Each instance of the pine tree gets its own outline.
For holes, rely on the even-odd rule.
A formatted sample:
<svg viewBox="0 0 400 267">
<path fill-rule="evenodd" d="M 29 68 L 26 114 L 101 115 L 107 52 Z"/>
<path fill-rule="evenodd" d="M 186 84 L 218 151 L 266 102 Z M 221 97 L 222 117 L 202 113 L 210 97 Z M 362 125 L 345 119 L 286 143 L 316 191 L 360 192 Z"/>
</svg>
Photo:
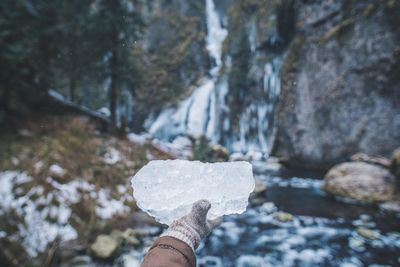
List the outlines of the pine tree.
<svg viewBox="0 0 400 267">
<path fill-rule="evenodd" d="M 67 88 L 68 94 L 71 101 L 76 101 L 79 87 L 88 71 L 92 69 L 97 59 L 95 54 L 91 53 L 91 47 L 95 45 L 90 38 L 90 16 L 92 0 L 71 0 L 67 1 L 62 1 L 59 6 L 59 24 L 61 35 L 58 41 L 59 43 L 57 57 L 55 60 L 55 71 L 61 72 L 57 76 L 57 83 Z M 63 82 L 61 77 L 65 77 Z"/>
<path fill-rule="evenodd" d="M 117 0 L 113 1 L 103 0 L 98 2 L 95 8 L 96 12 L 94 23 L 95 22 L 97 26 L 95 40 L 98 39 L 98 51 L 103 55 L 105 63 L 104 73 L 105 77 L 110 78 L 109 95 L 109 105 L 111 113 L 111 122 L 112 128 L 116 128 L 118 124 L 119 118 L 117 118 L 117 107 L 120 89 L 124 86 L 132 87 L 136 86 L 132 83 L 134 74 L 133 72 L 134 64 L 132 60 L 132 47 L 143 25 L 139 15 L 135 9 L 135 0 Z"/>
</svg>

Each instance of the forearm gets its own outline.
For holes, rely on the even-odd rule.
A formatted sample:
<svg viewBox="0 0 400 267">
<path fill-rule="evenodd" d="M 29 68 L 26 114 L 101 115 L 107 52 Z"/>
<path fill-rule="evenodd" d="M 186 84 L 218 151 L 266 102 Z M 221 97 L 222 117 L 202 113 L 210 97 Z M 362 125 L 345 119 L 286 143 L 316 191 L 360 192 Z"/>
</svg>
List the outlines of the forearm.
<svg viewBox="0 0 400 267">
<path fill-rule="evenodd" d="M 186 215 L 172 223 L 166 232 L 156 241 L 147 254 L 142 264 L 143 267 L 196 267 L 196 261 L 194 251 L 199 245 L 202 239 L 205 238 L 210 231 L 220 224 L 222 218 L 218 218 L 213 220 L 207 220 L 207 214 L 212 204 L 206 200 L 199 200 L 193 204 L 190 214 Z"/>
<path fill-rule="evenodd" d="M 196 261 L 194 253 L 192 249 L 189 245 L 182 241 L 172 237 L 168 236 L 164 236 L 157 239 L 146 255 L 142 263 L 141 267 L 160 267 L 164 266 L 173 267 L 196 267 Z"/>
</svg>

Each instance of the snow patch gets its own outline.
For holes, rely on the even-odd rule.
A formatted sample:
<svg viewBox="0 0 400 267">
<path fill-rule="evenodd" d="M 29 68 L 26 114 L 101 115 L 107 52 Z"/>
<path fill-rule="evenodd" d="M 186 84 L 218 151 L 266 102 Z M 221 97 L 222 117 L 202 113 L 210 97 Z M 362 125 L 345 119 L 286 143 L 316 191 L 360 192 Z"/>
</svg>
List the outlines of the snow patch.
<svg viewBox="0 0 400 267">
<path fill-rule="evenodd" d="M 66 171 L 66 170 L 61 167 L 61 166 L 57 164 L 54 164 L 50 166 L 49 170 L 52 175 L 61 176 L 65 175 Z"/>
<path fill-rule="evenodd" d="M 111 165 L 115 164 L 120 161 L 123 160 L 123 157 L 120 151 L 119 151 L 113 147 L 109 147 L 107 150 L 107 151 L 104 156 L 103 160 L 106 164 L 110 164 Z"/>
<path fill-rule="evenodd" d="M 51 192 L 46 195 L 43 195 L 44 190 L 42 186 L 33 187 L 24 195 L 17 197 L 14 195 L 13 190 L 18 188 L 23 183 L 29 182 L 33 179 L 24 172 L 12 171 L 0 172 L 0 213 L 3 214 L 13 210 L 23 219 L 23 223 L 17 225 L 18 231 L 18 239 L 21 239 L 23 245 L 30 256 L 34 257 L 47 248 L 48 244 L 52 242 L 58 237 L 65 241 L 77 238 L 77 232 L 71 225 L 67 224 L 69 218 L 71 214 L 71 210 L 61 202 L 60 206 L 52 205 L 53 199 L 57 199 L 57 194 Z M 51 222 L 47 221 L 48 216 L 54 217 L 55 222 Z M 39 207 L 46 207 L 41 209 Z"/>
<path fill-rule="evenodd" d="M 109 219 L 113 217 L 114 215 L 118 214 L 122 214 L 126 213 L 130 211 L 130 208 L 124 204 L 122 200 L 118 200 L 111 198 L 109 189 L 100 189 L 97 193 L 97 200 L 96 213 L 99 218 L 105 219 Z"/>
<path fill-rule="evenodd" d="M 128 140 L 129 140 L 134 143 L 141 145 L 143 145 L 149 143 L 151 140 L 151 136 L 148 134 L 139 134 L 131 133 L 127 135 Z"/>
</svg>

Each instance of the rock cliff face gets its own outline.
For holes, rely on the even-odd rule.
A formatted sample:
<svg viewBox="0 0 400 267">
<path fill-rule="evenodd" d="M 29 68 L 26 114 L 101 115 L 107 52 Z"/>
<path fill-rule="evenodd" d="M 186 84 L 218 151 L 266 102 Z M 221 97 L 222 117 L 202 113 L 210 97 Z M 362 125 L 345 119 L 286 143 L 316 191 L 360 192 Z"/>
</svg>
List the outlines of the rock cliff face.
<svg viewBox="0 0 400 267">
<path fill-rule="evenodd" d="M 275 105 L 279 93 L 280 83 L 279 77 L 282 55 L 292 31 L 291 15 L 292 1 L 281 1 L 267 0 L 263 1 L 245 0 L 243 1 L 232 1 L 227 11 L 227 21 L 228 35 L 224 44 L 224 66 L 222 70 L 221 80 L 226 79 L 227 92 L 225 98 L 225 106 L 220 115 L 221 125 L 219 142 L 228 148 L 232 152 L 239 152 L 245 154 L 254 155 L 254 153 L 269 154 L 274 134 L 273 130 Z"/>
<path fill-rule="evenodd" d="M 377 2 L 373 1 L 307 1 L 297 2 L 296 35 L 289 47 L 283 62 L 281 73 L 281 92 L 277 115 L 277 138 L 274 149 L 274 154 L 285 159 L 291 164 L 323 168 L 330 165 L 344 160 L 358 151 L 371 154 L 379 154 L 387 156 L 400 144 L 400 28 L 400 3 L 394 0 Z"/>
</svg>

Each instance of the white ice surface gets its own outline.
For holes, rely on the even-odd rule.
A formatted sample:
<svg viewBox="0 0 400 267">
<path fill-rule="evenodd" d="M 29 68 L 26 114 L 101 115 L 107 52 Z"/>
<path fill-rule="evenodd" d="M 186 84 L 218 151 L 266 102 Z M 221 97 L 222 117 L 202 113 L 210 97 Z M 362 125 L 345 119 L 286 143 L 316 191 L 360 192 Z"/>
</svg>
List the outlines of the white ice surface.
<svg viewBox="0 0 400 267">
<path fill-rule="evenodd" d="M 131 180 L 134 191 L 134 196 L 139 207 L 160 222 L 166 224 L 171 224 L 173 220 L 177 219 L 189 213 L 193 203 L 198 200 L 205 199 L 211 202 L 212 206 L 208 214 L 208 219 L 212 219 L 223 215 L 234 214 L 239 214 L 245 211 L 248 204 L 248 200 L 249 194 L 254 190 L 254 181 L 251 164 L 243 161 L 239 162 L 219 163 L 202 163 L 198 161 L 174 160 L 156 160 L 149 163 L 140 170 Z"/>
<path fill-rule="evenodd" d="M 217 106 L 220 104 L 216 96 L 219 90 L 225 88 L 217 88 L 218 75 L 222 65 L 222 50 L 223 42 L 227 36 L 228 32 L 222 25 L 216 8 L 213 0 L 206 0 L 206 22 L 207 26 L 206 47 L 209 55 L 214 63 L 209 71 L 210 77 L 205 78 L 199 87 L 194 90 L 189 97 L 181 102 L 175 107 L 169 107 L 164 109 L 151 124 L 148 130 L 151 135 L 164 141 L 173 139 L 180 135 L 187 135 L 198 138 L 202 135 L 206 135 L 212 141 L 217 139 L 217 133 L 216 129 L 218 120 L 217 113 Z"/>
</svg>

